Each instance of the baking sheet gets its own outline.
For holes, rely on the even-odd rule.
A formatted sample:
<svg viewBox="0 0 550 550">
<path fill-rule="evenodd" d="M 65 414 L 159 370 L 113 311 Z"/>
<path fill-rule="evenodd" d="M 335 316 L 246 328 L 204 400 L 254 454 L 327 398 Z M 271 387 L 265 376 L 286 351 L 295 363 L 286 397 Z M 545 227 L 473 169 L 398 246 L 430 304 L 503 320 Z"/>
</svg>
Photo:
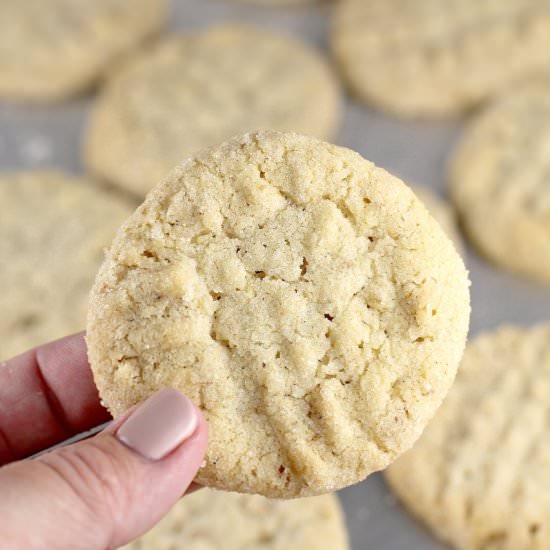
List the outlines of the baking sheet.
<svg viewBox="0 0 550 550">
<path fill-rule="evenodd" d="M 334 141 L 355 150 L 376 163 L 408 181 L 425 185 L 445 196 L 445 165 L 448 155 L 461 131 L 460 122 L 407 122 L 388 117 L 347 98 L 342 129 Z M 0 104 L 0 169 L 27 168 L 58 166 L 77 172 L 82 172 L 79 151 L 90 105 L 94 98 L 90 96 L 49 107 L 28 107 Z M 382 477 L 377 474 L 360 484 L 339 493 L 345 509 L 353 550 L 433 550 L 446 548 L 435 540 L 399 506 L 385 486 Z M 550 319 L 550 289 L 536 285 L 494 268 L 468 248 L 465 259 L 471 272 L 473 305 L 471 336 L 504 323 L 530 324 Z M 328 5 L 293 8 L 272 8 L 233 3 L 229 0 L 174 0 L 170 24 L 172 30 L 197 28 L 213 22 L 228 20 L 250 22 L 298 36 L 326 50 L 330 9 Z"/>
</svg>

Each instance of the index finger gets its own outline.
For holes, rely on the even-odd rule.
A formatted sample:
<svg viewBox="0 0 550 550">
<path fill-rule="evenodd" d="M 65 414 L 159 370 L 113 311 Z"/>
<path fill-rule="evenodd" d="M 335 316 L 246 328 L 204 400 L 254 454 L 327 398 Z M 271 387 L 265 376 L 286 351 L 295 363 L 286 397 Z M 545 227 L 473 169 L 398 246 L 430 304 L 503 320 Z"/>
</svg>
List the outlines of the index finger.
<svg viewBox="0 0 550 550">
<path fill-rule="evenodd" d="M 79 333 L 31 350 L 6 362 L 0 364 L 0 465 L 23 458 L 104 422 L 111 417 L 101 405 L 88 362 L 84 333 Z"/>
</svg>

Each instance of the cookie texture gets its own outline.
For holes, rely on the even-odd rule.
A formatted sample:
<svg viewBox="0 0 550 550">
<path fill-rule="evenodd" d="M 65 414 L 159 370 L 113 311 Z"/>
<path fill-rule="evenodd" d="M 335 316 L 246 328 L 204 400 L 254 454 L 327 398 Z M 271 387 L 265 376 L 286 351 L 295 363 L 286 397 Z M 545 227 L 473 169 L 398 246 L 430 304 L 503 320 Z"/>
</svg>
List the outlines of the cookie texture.
<svg viewBox="0 0 550 550">
<path fill-rule="evenodd" d="M 179 547 L 188 550 L 286 550 L 348 550 L 346 527 L 337 496 L 330 495 L 287 501 L 272 501 L 259 496 L 214 491 L 209 489 L 204 489 L 182 499 L 154 529 L 140 539 L 127 546 L 124 550 L 172 550 Z"/>
<path fill-rule="evenodd" d="M 0 5 L 0 97 L 18 100 L 50 101 L 62 99 L 81 91 L 93 83 L 113 61 L 160 28 L 166 19 L 167 0 L 1 0 Z"/>
<path fill-rule="evenodd" d="M 429 188 L 415 185 L 412 189 L 431 214 L 454 244 L 459 252 L 463 252 L 463 245 L 459 230 L 455 213 L 452 205 L 437 195 Z"/>
<path fill-rule="evenodd" d="M 503 97 L 470 123 L 450 163 L 450 191 L 469 237 L 485 255 L 501 266 L 546 284 L 550 284 L 550 174 L 548 161 L 550 148 L 550 79 L 527 83 Z"/>
<path fill-rule="evenodd" d="M 136 57 L 114 75 L 93 112 L 86 147 L 87 164 L 93 172 L 135 193 L 144 194 L 162 179 L 177 164 L 199 149 L 217 144 L 243 132 L 267 129 L 298 132 L 321 138 L 328 138 L 337 128 L 340 111 L 339 89 L 326 62 L 304 43 L 266 30 L 237 24 L 226 24 L 195 33 L 171 38 L 158 44 L 154 49 Z"/>
<path fill-rule="evenodd" d="M 0 267 L 0 287 L 5 290 L 0 295 L 0 359 L 7 359 L 34 346 L 85 328 L 87 298 L 96 272 L 103 258 L 103 249 L 112 239 L 117 228 L 132 211 L 132 205 L 94 187 L 92 182 L 55 171 L 36 171 L 32 172 L 4 173 L 0 176 L 0 254 L 4 259 Z"/>
<path fill-rule="evenodd" d="M 546 0 L 416 0 L 342 0 L 337 3 L 332 38 L 333 51 L 349 85 L 359 97 L 393 113 L 406 116 L 452 116 L 467 110 L 504 89 L 511 83 L 532 74 L 546 71 L 550 63 L 550 2 Z"/>
<path fill-rule="evenodd" d="M 325 493 L 352 484 L 383 468 L 415 441 L 450 387 L 463 350 L 469 317 L 468 274 L 451 243 L 406 185 L 351 151 L 296 134 L 261 132 L 239 137 L 188 160 L 157 187 L 119 232 L 98 275 L 91 297 L 88 328 L 89 355 L 102 400 L 115 415 L 165 385 L 181 389 L 202 409 L 210 425 L 209 449 L 196 481 L 207 486 L 284 498 Z"/>
<path fill-rule="evenodd" d="M 550 324 L 533 328 L 505 327 L 479 337 L 468 345 L 454 386 L 437 414 L 413 448 L 394 463 L 386 472 L 386 477 L 395 491 L 410 510 L 429 525 L 437 535 L 462 550 L 542 550 L 550 547 L 550 483 L 548 442 L 550 437 L 548 396 L 550 389 Z"/>
</svg>

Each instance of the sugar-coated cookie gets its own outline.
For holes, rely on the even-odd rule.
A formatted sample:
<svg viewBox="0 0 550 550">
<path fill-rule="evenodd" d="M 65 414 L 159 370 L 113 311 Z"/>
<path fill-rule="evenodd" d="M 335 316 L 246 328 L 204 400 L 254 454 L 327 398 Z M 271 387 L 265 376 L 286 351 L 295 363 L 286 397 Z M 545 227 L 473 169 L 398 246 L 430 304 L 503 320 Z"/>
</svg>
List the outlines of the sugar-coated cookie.
<svg viewBox="0 0 550 550">
<path fill-rule="evenodd" d="M 284 501 L 271 501 L 263 497 L 203 489 L 180 500 L 163 520 L 151 531 L 133 543 L 128 545 L 124 550 L 172 550 L 177 548 L 191 550 L 348 550 L 346 527 L 338 498 L 334 495 L 329 495 Z"/>
<path fill-rule="evenodd" d="M 249 134 L 204 151 L 185 162 L 149 194 L 145 202 L 119 232 L 98 275 L 91 297 L 88 328 L 89 357 L 103 402 L 116 416 L 161 387 L 170 386 L 182 390 L 203 410 L 210 427 L 209 451 L 196 481 L 209 486 L 276 497 L 294 497 L 326 493 L 357 482 L 383 468 L 415 441 L 451 386 L 464 347 L 469 317 L 469 285 L 466 270 L 449 239 L 407 186 L 355 153 L 308 137 L 269 131 Z"/>
<path fill-rule="evenodd" d="M 543 283 L 550 284 L 550 79 L 542 79 L 524 84 L 505 95 L 469 123 L 450 163 L 450 193 L 457 207 L 464 226 L 473 243 L 488 257 L 499 265 Z"/>
<path fill-rule="evenodd" d="M 499 93 L 511 83 L 537 72 L 546 71 L 550 65 L 550 0 L 340 0 L 336 5 L 332 42 L 333 50 L 342 72 L 349 85 L 360 98 L 388 111 L 405 116 L 446 116 L 458 114 Z"/>
<path fill-rule="evenodd" d="M 0 97 L 18 100 L 49 101 L 62 99 L 81 91 L 98 79 L 113 61 L 130 50 L 145 38 L 159 30 L 166 19 L 168 2 L 164 0 L 1 0 L 0 5 Z"/>
<path fill-rule="evenodd" d="M 0 255 L 3 259 L 0 266 L 0 287 L 4 289 L 0 296 L 0 361 L 8 358 L 36 345 L 84 329 L 88 295 L 96 272 L 103 258 L 103 250 L 113 237 L 116 229 L 132 211 L 132 204 L 94 186 L 92 181 L 54 171 L 5 172 L 0 175 Z"/>
<path fill-rule="evenodd" d="M 550 460 L 550 436 L 548 396 L 550 392 L 550 324 L 532 328 L 504 327 L 478 337 L 468 345 L 454 385 L 439 411 L 414 447 L 395 462 L 385 473 L 389 483 L 408 508 L 428 525 L 438 536 L 462 550 L 542 550 L 550 547 L 550 471 L 548 467 Z"/>
<path fill-rule="evenodd" d="M 243 132 L 261 130 L 294 131 L 322 138 L 330 137 L 338 125 L 340 113 L 339 88 L 327 62 L 311 48 L 298 40 L 263 29 L 237 24 L 226 24 L 164 40 L 151 50 L 137 56 L 114 74 L 93 111 L 85 151 L 88 166 L 96 174 L 142 196 L 161 180 L 178 163 L 203 147 L 214 145 Z"/>
</svg>

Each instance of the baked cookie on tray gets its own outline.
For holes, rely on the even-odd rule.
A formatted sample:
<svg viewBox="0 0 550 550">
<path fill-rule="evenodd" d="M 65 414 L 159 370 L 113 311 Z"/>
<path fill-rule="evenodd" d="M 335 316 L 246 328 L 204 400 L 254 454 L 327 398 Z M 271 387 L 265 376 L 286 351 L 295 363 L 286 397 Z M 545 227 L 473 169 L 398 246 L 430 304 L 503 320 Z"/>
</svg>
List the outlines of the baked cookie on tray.
<svg viewBox="0 0 550 550">
<path fill-rule="evenodd" d="M 469 237 L 485 255 L 499 265 L 543 283 L 550 284 L 550 78 L 528 82 L 505 95 L 470 122 L 451 160 L 449 169 L 450 191 Z"/>
<path fill-rule="evenodd" d="M 0 97 L 18 100 L 49 101 L 62 99 L 81 91 L 93 83 L 108 67 L 114 60 L 160 29 L 166 19 L 168 6 L 168 0 L 1 0 L 0 5 Z"/>
<path fill-rule="evenodd" d="M 341 0 L 336 3 L 332 39 L 332 48 L 343 75 L 354 92 L 362 99 L 390 112 L 406 116 L 442 116 L 457 115 L 505 89 L 513 82 L 547 70 L 550 65 L 550 0 Z"/>
<path fill-rule="evenodd" d="M 0 287 L 4 289 L 0 297 L 0 360 L 9 358 L 34 346 L 84 328 L 86 318 L 87 298 L 97 270 L 103 259 L 103 251 L 113 237 L 116 229 L 132 211 L 133 204 L 96 187 L 90 180 L 54 171 L 30 171 L 26 172 L 9 172 L 0 174 L 0 255 L 4 259 L 0 267 Z"/>
<path fill-rule="evenodd" d="M 465 267 L 448 238 L 406 184 L 351 151 L 305 136 L 268 131 L 244 135 L 200 153 L 183 163 L 149 194 L 144 203 L 121 228 L 96 279 L 89 310 L 88 339 L 90 361 L 103 402 L 115 416 L 163 386 L 181 389 L 202 409 L 211 429 L 208 453 L 196 481 L 212 487 L 285 498 L 326 493 L 354 483 L 383 468 L 413 444 L 449 390 L 461 358 L 469 322 L 469 283 Z"/>
<path fill-rule="evenodd" d="M 93 110 L 85 150 L 86 162 L 93 173 L 142 196 L 182 159 L 206 146 L 214 145 L 243 132 L 261 129 L 299 132 L 321 138 L 328 138 L 336 131 L 340 115 L 340 99 L 339 88 L 327 62 L 314 49 L 295 39 L 263 29 L 237 24 L 226 24 L 163 40 L 152 49 L 136 56 L 114 74 Z"/>
<path fill-rule="evenodd" d="M 231 493 L 202 489 L 178 502 L 164 519 L 152 531 L 127 546 L 123 550 L 172 550 L 178 548 L 190 550 L 344 550 L 349 549 L 344 518 L 338 499 L 334 494 L 287 501 L 271 501 L 260 496 Z"/>
<path fill-rule="evenodd" d="M 550 547 L 550 452 L 547 444 L 550 438 L 549 412 L 550 376 L 550 324 L 532 328 L 504 327 L 478 337 L 468 345 L 454 385 L 439 411 L 416 444 L 386 471 L 386 478 L 405 505 L 441 538 L 460 550 L 542 550 Z"/>
</svg>

